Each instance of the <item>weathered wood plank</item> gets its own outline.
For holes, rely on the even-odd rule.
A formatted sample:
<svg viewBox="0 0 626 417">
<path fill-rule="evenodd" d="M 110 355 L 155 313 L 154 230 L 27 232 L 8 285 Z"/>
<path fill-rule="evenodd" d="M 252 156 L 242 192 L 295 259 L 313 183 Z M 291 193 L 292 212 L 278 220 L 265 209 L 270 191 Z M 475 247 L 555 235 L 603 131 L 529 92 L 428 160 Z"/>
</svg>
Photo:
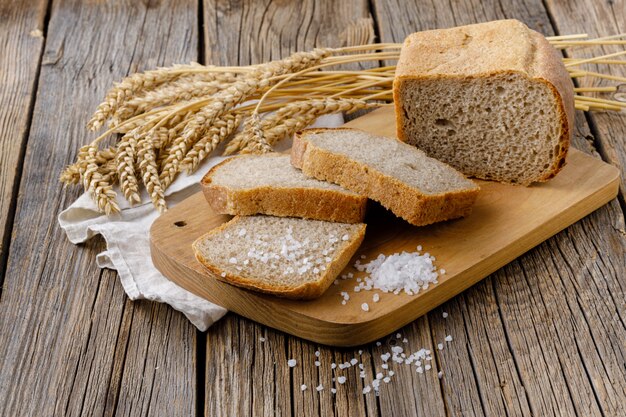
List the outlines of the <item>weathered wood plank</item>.
<svg viewBox="0 0 626 417">
<path fill-rule="evenodd" d="M 21 3 L 17 3 L 7 0 L 2 0 L 0 4 L 0 43 L 4 54 L 0 62 L 0 133 L 0 206 L 0 296 L 2 292 L 2 284 L 5 273 L 6 250 L 10 240 L 13 213 L 11 213 L 16 197 L 16 186 L 19 179 L 21 163 L 25 141 L 30 122 L 30 115 L 35 91 L 40 59 L 44 43 L 43 32 L 47 1 L 43 0 Z"/>
<path fill-rule="evenodd" d="M 623 312 L 625 305 L 622 277 L 626 275 L 624 264 L 624 219 L 617 203 L 613 202 L 539 247 L 429 315 L 434 340 L 440 340 L 450 333 L 456 340 L 437 355 L 445 374 L 442 381 L 447 408 L 451 415 L 598 415 L 615 415 L 615 404 L 626 399 L 623 393 L 624 367 L 623 344 L 618 337 L 624 330 Z M 533 28 L 549 35 L 554 33 L 544 7 L 540 1 L 500 2 L 407 3 L 381 0 L 374 3 L 382 41 L 401 41 L 409 32 L 509 17 L 519 18 Z M 589 152 L 590 133 L 582 113 L 578 112 L 575 146 Z M 558 291 L 546 291 L 543 287 L 556 282 L 568 295 Z M 559 250 L 561 246 L 587 248 L 581 252 Z M 598 326 L 590 324 L 589 315 L 608 325 Z M 596 347 L 598 339 L 616 341 L 617 347 L 608 342 Z M 445 320 L 439 315 L 443 309 L 451 315 Z M 595 287 L 612 289 L 602 294 Z M 585 14 L 581 7 L 577 15 L 582 19 Z M 614 129 L 624 129 L 622 120 Z M 560 33 L 582 32 L 578 29 Z"/>
<path fill-rule="evenodd" d="M 205 415 L 233 415 L 237 414 L 266 415 L 274 413 L 278 415 L 362 415 L 366 411 L 361 392 L 350 385 L 338 387 L 336 396 L 329 391 L 333 376 L 328 369 L 314 366 L 314 345 L 259 326 L 247 320 L 229 316 L 208 331 L 206 357 L 207 374 Z M 296 51 L 309 50 L 317 46 L 340 46 L 346 42 L 346 28 L 355 21 L 369 16 L 367 1 L 349 2 L 315 1 L 253 1 L 231 2 L 223 0 L 205 0 L 203 4 L 206 53 L 206 63 L 226 65 L 243 65 L 282 58 Z M 332 360 L 332 349 L 321 349 L 321 361 L 328 362 Z M 291 369 L 286 365 L 289 358 L 297 359 L 298 366 Z M 320 394 L 314 389 L 321 381 L 326 387 Z M 367 412 L 376 416 L 376 409 L 369 408 Z M 266 342 L 258 341 L 261 334 L 265 334 Z M 307 385 L 306 392 L 299 389 L 303 383 Z M 377 407 L 375 401 L 369 407 Z"/>
<path fill-rule="evenodd" d="M 587 33 L 591 37 L 597 37 L 613 35 L 626 32 L 626 2 L 622 0 L 599 1 L 587 0 L 571 2 L 548 0 L 546 4 L 555 24 L 555 28 L 559 34 L 576 33 Z M 587 117 L 595 137 L 597 149 L 607 161 L 620 168 L 622 172 L 621 194 L 622 202 L 626 195 L 626 128 L 626 111 L 620 114 L 608 113 L 590 113 Z M 609 45 L 611 46 L 576 48 L 569 48 L 567 52 L 569 57 L 586 58 L 622 51 L 625 45 Z M 582 65 L 582 69 L 618 76 L 626 77 L 626 65 L 600 65 Z M 581 87 L 624 84 L 623 81 L 602 80 L 595 78 L 584 77 L 576 79 Z M 612 99 L 612 93 L 605 93 L 600 95 L 592 94 L 590 95 Z"/>
<path fill-rule="evenodd" d="M 91 137 L 84 128 L 85 122 L 112 82 L 137 69 L 197 59 L 197 3 L 190 0 L 173 3 L 85 3 L 69 1 L 54 1 L 51 16 L 17 204 L 12 240 L 0 311 L 0 415 L 190 415 L 196 412 L 195 330 L 182 315 L 163 305 L 128 301 L 114 273 L 96 269 L 94 257 L 104 247 L 100 240 L 76 248 L 68 242 L 56 222 L 56 214 L 79 195 L 79 189 L 63 190 L 57 179 L 61 168 L 72 161 L 78 148 Z"/>
</svg>

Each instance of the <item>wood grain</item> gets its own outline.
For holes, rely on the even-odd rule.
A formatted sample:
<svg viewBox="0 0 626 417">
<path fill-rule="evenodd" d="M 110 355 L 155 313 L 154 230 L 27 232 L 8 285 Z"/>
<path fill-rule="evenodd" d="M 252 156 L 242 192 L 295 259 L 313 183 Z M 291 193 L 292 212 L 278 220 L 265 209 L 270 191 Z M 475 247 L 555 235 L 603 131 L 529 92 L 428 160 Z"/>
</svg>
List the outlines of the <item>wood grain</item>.
<svg viewBox="0 0 626 417">
<path fill-rule="evenodd" d="M 93 137 L 84 127 L 89 115 L 114 80 L 139 69 L 195 59 L 197 55 L 197 2 L 185 1 L 170 4 L 154 2 L 144 3 L 81 2 L 60 0 L 52 5 L 44 54 L 26 152 L 0 309 L 0 415 L 192 415 L 196 409 L 195 329 L 182 315 L 163 305 L 128 301 L 115 273 L 97 269 L 93 258 L 105 248 L 101 240 L 93 240 L 79 247 L 70 244 L 57 224 L 56 214 L 81 194 L 78 189 L 63 189 L 57 179 L 62 167 L 73 160 L 79 147 Z"/>
<path fill-rule="evenodd" d="M 151 229 L 151 256 L 156 267 L 178 285 L 244 316 L 294 335 L 320 343 L 338 346 L 351 346 L 363 344 L 388 334 L 456 295 L 541 242 L 614 198 L 619 184 L 617 168 L 573 150 L 568 156 L 566 167 L 555 179 L 544 184 L 525 187 L 480 181 L 481 191 L 471 215 L 463 219 L 419 228 L 411 227 L 396 217 L 370 212 L 365 240 L 342 274 L 353 273 L 355 278 L 334 284 L 319 298 L 309 301 L 288 300 L 252 292 L 220 282 L 205 268 L 196 261 L 190 244 L 203 234 L 229 220 L 229 216 L 215 215 L 200 192 L 184 201 L 157 219 Z M 369 312 L 364 315 L 360 305 L 371 300 L 371 292 L 353 293 L 356 280 L 367 275 L 354 270 L 353 261 L 362 255 L 369 261 L 383 253 L 388 255 L 403 251 L 412 252 L 419 244 L 436 258 L 438 267 L 446 269 L 446 274 L 439 277 L 439 283 L 413 296 L 402 295 L 392 296 L 383 294 L 379 303 L 372 304 Z M 346 125 L 383 135 L 393 135 L 395 117 L 391 108 L 384 108 L 355 120 Z M 345 307 L 340 302 L 340 291 L 348 291 L 352 297 Z"/>
<path fill-rule="evenodd" d="M 31 112 L 44 42 L 44 20 L 47 4 L 46 0 L 15 3 L 9 0 L 1 0 L 0 5 L 0 43 L 4 55 L 0 61 L 0 133 L 0 206 L 0 277 L 0 296 L 5 273 L 6 251 L 10 241 L 17 187 L 21 172 L 21 166 L 30 120 Z"/>
</svg>

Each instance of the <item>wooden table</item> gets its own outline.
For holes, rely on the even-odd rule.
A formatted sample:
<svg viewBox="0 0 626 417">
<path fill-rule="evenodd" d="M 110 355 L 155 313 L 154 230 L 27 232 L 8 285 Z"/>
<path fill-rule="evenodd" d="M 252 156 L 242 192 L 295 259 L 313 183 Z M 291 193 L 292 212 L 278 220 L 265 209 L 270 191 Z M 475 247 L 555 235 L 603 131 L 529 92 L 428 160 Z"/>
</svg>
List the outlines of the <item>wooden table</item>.
<svg viewBox="0 0 626 417">
<path fill-rule="evenodd" d="M 114 271 L 97 269 L 94 258 L 105 246 L 98 238 L 78 247 L 69 243 L 57 225 L 56 215 L 81 194 L 78 188 L 64 189 L 57 180 L 61 168 L 73 160 L 79 147 L 93 137 L 83 126 L 111 83 L 133 71 L 191 61 L 219 64 L 247 64 L 283 57 L 293 51 L 341 44 L 348 27 L 371 14 L 378 39 L 398 42 L 413 31 L 505 18 L 518 18 L 546 35 L 581 33 L 608 35 L 626 31 L 625 0 L 470 0 L 407 2 L 397 0 L 345 1 L 161 1 L 125 2 L 52 0 L 0 1 L 0 177 L 0 226 L 3 234 L 0 255 L 0 410 L 2 416 L 96 415 L 215 416 L 249 415 L 496 416 L 617 416 L 626 414 L 626 234 L 624 222 L 624 181 L 619 198 L 572 226 L 452 300 L 401 330 L 411 348 L 432 347 L 449 334 L 455 339 L 435 355 L 437 368 L 444 372 L 440 380 L 436 372 L 416 373 L 413 367 L 396 366 L 396 377 L 376 395 L 362 395 L 358 368 L 347 369 L 348 380 L 333 396 L 328 388 L 318 394 L 312 387 L 331 378 L 328 363 L 351 360 L 358 350 L 320 347 L 229 314 L 205 333 L 197 331 L 182 315 L 164 304 L 128 301 Z M 626 165 L 626 115 L 577 113 L 574 146 L 623 169 Z M 380 354 L 390 349 L 385 339 L 382 346 L 362 346 L 364 362 L 380 366 Z M 313 366 L 315 350 L 320 349 L 323 367 Z M 626 77 L 626 66 L 611 68 L 612 73 Z M 301 366 L 287 368 L 287 358 L 296 358 Z M 577 56 L 586 56 L 591 50 L 580 50 Z"/>
</svg>

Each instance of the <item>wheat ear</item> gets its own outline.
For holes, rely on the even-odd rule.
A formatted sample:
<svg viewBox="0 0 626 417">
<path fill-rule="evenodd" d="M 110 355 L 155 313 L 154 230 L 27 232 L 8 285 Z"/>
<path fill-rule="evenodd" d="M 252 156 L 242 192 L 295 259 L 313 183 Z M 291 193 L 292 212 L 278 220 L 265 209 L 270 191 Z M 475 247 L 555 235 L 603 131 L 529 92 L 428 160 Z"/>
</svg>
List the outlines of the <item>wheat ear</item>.
<svg viewBox="0 0 626 417">
<path fill-rule="evenodd" d="M 228 113 L 220 118 L 209 128 L 208 133 L 197 142 L 193 146 L 184 157 L 180 164 L 180 170 L 186 170 L 187 174 L 191 174 L 197 170 L 201 162 L 207 157 L 224 141 L 230 137 L 232 133 L 236 131 L 240 124 L 244 116 L 239 113 L 234 114 Z"/>
<path fill-rule="evenodd" d="M 164 190 L 160 183 L 157 166 L 155 161 L 156 157 L 154 148 L 151 140 L 148 138 L 143 140 L 138 152 L 139 168 L 141 172 L 144 185 L 156 209 L 161 213 L 167 210 L 167 207 L 165 201 Z"/>
<path fill-rule="evenodd" d="M 274 82 L 273 77 L 295 72 L 311 67 L 330 54 L 331 50 L 327 49 L 316 49 L 310 52 L 296 53 L 285 59 L 261 65 L 226 89 L 216 94 L 211 102 L 199 110 L 195 116 L 186 127 L 183 135 L 190 140 L 199 138 L 217 117 L 233 108 L 257 92 L 266 88 Z"/>
<path fill-rule="evenodd" d="M 131 75 L 127 77 L 120 82 L 115 84 L 107 93 L 103 102 L 97 107 L 96 111 L 88 123 L 88 128 L 93 131 L 98 130 L 111 115 L 118 109 L 120 105 L 143 91 L 180 77 L 187 70 L 202 68 L 200 64 L 192 64 L 188 65 L 178 65 L 171 68 L 160 68 Z"/>
</svg>

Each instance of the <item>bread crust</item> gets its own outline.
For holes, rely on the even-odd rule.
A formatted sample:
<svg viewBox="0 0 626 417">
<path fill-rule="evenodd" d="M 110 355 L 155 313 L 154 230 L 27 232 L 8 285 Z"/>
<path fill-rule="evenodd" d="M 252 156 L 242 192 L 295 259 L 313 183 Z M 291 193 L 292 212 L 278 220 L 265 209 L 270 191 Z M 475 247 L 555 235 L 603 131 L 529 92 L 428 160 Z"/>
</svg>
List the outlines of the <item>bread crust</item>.
<svg viewBox="0 0 626 417">
<path fill-rule="evenodd" d="M 359 195 L 352 195 L 327 189 L 301 188 L 296 187 L 288 188 L 280 188 L 268 186 L 245 189 L 234 189 L 213 183 L 213 174 L 225 165 L 240 157 L 235 157 L 226 160 L 215 166 L 204 176 L 201 182 L 202 189 L 206 199 L 213 210 L 219 214 L 244 215 L 264 214 L 282 217 L 295 217 L 345 223 L 361 223 L 365 216 L 367 204 L 367 198 Z"/>
<path fill-rule="evenodd" d="M 393 87 L 393 94 L 395 106 L 397 137 L 406 143 L 409 138 L 404 130 L 402 101 L 400 95 L 404 82 L 408 80 L 455 78 L 465 79 L 472 78 L 487 78 L 497 75 L 514 73 L 526 76 L 529 80 L 546 85 L 554 95 L 560 126 L 559 146 L 549 169 L 530 181 L 516 182 L 527 186 L 534 182 L 544 182 L 555 176 L 563 167 L 573 131 L 574 109 L 573 84 L 559 54 L 541 34 L 530 29 L 520 21 L 512 19 L 446 29 L 414 33 L 405 39 L 396 71 Z M 462 34 L 471 38 L 466 32 L 482 35 L 482 43 L 502 43 L 503 32 L 507 30 L 519 36 L 517 43 L 508 41 L 510 47 L 499 51 L 492 47 L 488 60 L 484 56 L 484 51 L 471 51 L 472 56 L 460 56 L 452 57 L 450 62 L 442 61 L 442 51 L 438 50 L 437 40 L 441 44 L 455 40 L 463 42 Z M 513 56 L 509 49 L 513 49 L 513 53 L 519 53 L 519 57 Z"/>
<path fill-rule="evenodd" d="M 346 156 L 334 153 L 317 147 L 306 139 L 307 134 L 325 131 L 342 130 L 357 130 L 355 129 L 342 128 L 328 129 L 320 128 L 318 129 L 309 129 L 296 133 L 292 148 L 291 159 L 292 165 L 301 169 L 305 174 L 321 180 L 330 181 L 350 190 L 365 195 L 371 199 L 379 202 L 398 216 L 417 226 L 422 226 L 469 215 L 480 189 L 477 185 L 474 189 L 431 195 L 425 194 L 393 177 L 387 175 L 350 158 Z"/>
<path fill-rule="evenodd" d="M 226 229 L 235 226 L 240 220 L 241 216 L 236 216 L 228 222 L 223 224 L 197 239 L 192 245 L 194 252 L 196 258 L 215 279 L 240 287 L 255 291 L 290 299 L 313 299 L 322 295 L 346 266 L 363 241 L 366 229 L 366 225 L 362 223 L 356 235 L 335 257 L 319 280 L 312 282 L 308 282 L 295 287 L 276 285 L 267 285 L 263 282 L 258 282 L 250 279 L 243 276 L 229 273 L 221 269 L 203 256 L 201 251 L 198 247 L 199 242 L 208 237 L 221 233 Z M 226 276 L 221 276 L 223 272 Z"/>
</svg>

